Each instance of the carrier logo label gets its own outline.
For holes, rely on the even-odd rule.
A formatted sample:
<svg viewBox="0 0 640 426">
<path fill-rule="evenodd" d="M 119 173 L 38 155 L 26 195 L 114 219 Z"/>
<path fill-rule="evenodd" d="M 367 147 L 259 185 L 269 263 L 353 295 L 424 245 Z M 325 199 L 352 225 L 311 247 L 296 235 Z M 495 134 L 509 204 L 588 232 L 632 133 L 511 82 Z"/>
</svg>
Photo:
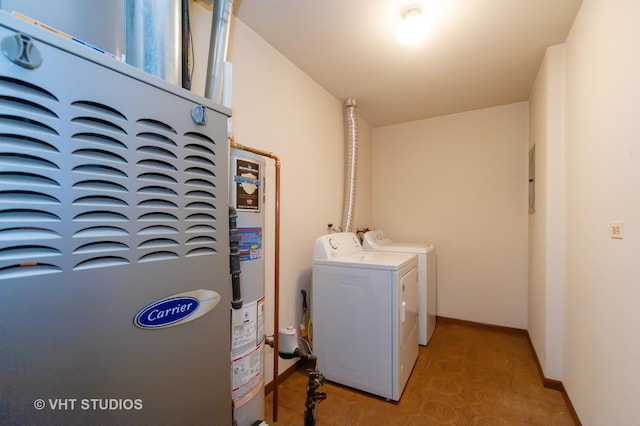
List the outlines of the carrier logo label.
<svg viewBox="0 0 640 426">
<path fill-rule="evenodd" d="M 136 326 L 146 329 L 152 329 L 165 328 L 183 324 L 198 318 L 207 313 L 217 306 L 220 300 L 220 296 L 217 292 L 209 290 L 197 290 L 188 292 L 176 294 L 154 302 L 139 311 L 135 316 L 133 321 Z"/>
</svg>

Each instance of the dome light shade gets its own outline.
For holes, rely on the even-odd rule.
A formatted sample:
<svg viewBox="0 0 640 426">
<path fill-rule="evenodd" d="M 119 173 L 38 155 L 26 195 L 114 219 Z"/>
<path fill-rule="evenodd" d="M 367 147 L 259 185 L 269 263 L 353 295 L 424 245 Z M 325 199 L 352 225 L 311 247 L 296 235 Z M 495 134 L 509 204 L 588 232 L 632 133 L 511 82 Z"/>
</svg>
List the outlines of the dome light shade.
<svg viewBox="0 0 640 426">
<path fill-rule="evenodd" d="M 415 6 L 406 9 L 403 14 L 403 18 L 396 30 L 396 38 L 401 44 L 408 45 L 414 45 L 424 40 L 427 30 L 427 25 L 426 20 L 420 8 Z"/>
</svg>

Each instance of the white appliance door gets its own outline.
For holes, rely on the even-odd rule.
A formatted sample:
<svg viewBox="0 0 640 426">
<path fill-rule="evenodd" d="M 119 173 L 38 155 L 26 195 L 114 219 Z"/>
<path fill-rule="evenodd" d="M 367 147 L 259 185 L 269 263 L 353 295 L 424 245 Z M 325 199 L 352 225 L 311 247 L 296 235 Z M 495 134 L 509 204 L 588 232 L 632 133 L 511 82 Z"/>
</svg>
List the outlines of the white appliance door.
<svg viewBox="0 0 640 426">
<path fill-rule="evenodd" d="M 336 267 L 324 265 L 313 265 L 312 296 L 313 332 L 314 351 L 318 358 L 318 367 L 328 380 L 388 398 L 392 398 L 392 355 L 393 351 L 392 308 L 392 299 L 393 293 L 391 272 L 387 271 L 348 267 Z"/>
<path fill-rule="evenodd" d="M 418 272 L 415 263 L 410 268 L 403 268 L 400 272 L 399 283 L 397 289 L 398 311 L 397 309 L 398 331 L 397 335 L 398 342 L 397 346 L 398 350 L 395 367 L 394 394 L 394 400 L 399 400 L 403 390 L 407 382 L 418 355 L 419 350 L 418 337 Z"/>
</svg>

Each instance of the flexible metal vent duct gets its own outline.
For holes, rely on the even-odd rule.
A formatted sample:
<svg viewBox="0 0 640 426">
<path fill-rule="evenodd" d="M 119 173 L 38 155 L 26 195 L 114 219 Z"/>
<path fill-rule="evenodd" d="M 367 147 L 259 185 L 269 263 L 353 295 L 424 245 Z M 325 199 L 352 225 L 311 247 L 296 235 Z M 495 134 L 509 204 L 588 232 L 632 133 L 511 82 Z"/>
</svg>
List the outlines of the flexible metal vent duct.
<svg viewBox="0 0 640 426">
<path fill-rule="evenodd" d="M 356 101 L 354 98 L 348 98 L 345 102 L 347 132 L 346 139 L 346 154 L 345 187 L 343 209 L 342 232 L 352 232 L 353 220 L 355 213 L 356 189 L 357 167 L 358 136 L 357 131 Z"/>
<path fill-rule="evenodd" d="M 179 86 L 182 82 L 181 71 L 181 0 L 126 0 L 126 14 L 125 51 L 127 63 Z"/>
</svg>

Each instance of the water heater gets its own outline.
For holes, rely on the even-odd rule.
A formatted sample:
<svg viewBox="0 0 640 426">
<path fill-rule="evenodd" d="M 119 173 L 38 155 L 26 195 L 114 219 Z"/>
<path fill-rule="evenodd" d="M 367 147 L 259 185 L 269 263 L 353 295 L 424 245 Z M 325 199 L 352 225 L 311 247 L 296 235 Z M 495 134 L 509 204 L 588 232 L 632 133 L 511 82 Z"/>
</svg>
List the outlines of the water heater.
<svg viewBox="0 0 640 426">
<path fill-rule="evenodd" d="M 264 319 L 264 296 L 265 268 L 263 252 L 265 214 L 264 209 L 264 178 L 265 160 L 261 156 L 237 149 L 231 149 L 230 156 L 230 203 L 237 214 L 237 229 L 239 237 L 240 275 L 240 291 L 242 299 L 242 308 L 232 310 L 232 394 L 234 405 L 234 418 L 240 426 L 252 425 L 255 421 L 264 419 L 264 346 L 265 342 Z"/>
</svg>

